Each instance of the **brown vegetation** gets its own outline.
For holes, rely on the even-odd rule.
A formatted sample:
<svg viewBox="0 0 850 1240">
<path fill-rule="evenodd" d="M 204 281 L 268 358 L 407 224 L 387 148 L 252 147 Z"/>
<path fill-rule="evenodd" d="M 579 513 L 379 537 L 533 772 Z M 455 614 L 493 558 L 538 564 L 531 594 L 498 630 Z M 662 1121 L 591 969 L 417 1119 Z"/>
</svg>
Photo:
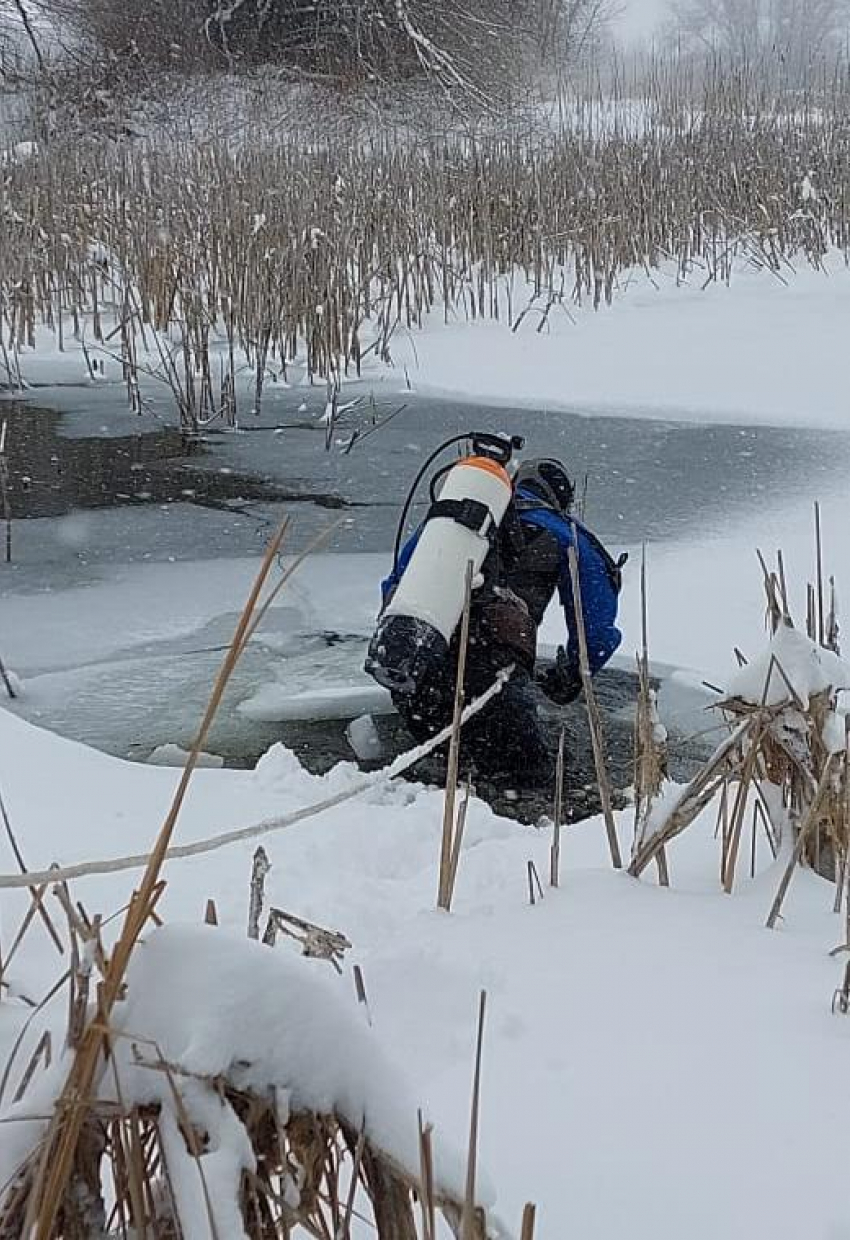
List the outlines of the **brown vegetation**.
<svg viewBox="0 0 850 1240">
<path fill-rule="evenodd" d="M 312 377 L 357 372 L 368 354 L 388 359 L 395 330 L 419 326 L 430 311 L 544 329 L 551 316 L 578 303 L 608 303 L 627 272 L 664 267 L 699 285 L 728 281 L 742 259 L 786 280 L 799 260 L 819 267 L 830 248 L 850 253 L 850 92 L 841 73 L 805 96 L 782 101 L 744 73 L 716 74 L 695 104 L 688 84 L 658 71 L 645 99 L 577 100 L 559 132 L 426 134 L 414 145 L 407 132 L 383 128 L 321 140 L 290 128 L 286 133 L 116 144 L 83 136 L 47 143 L 39 154 L 7 164 L 0 193 L 0 366 L 15 387 L 20 349 L 34 346 L 39 325 L 51 327 L 61 350 L 71 338 L 84 339 L 89 356 L 103 350 L 122 359 L 131 407 L 139 408 L 139 378 L 151 371 L 172 387 L 187 425 L 218 415 L 234 417 L 237 369 L 248 364 L 256 408 L 268 373 L 284 375 L 300 351 Z"/>
</svg>

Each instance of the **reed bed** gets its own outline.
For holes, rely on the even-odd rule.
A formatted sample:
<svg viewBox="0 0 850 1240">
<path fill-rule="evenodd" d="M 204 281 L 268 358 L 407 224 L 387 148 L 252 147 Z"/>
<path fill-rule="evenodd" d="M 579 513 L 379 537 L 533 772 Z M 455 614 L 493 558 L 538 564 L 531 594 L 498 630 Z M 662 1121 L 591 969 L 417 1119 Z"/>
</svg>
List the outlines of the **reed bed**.
<svg viewBox="0 0 850 1240">
<path fill-rule="evenodd" d="M 665 845 L 692 825 L 708 806 L 716 808 L 716 836 L 720 853 L 719 876 L 723 891 L 732 893 L 742 863 L 748 862 L 750 877 L 756 876 L 759 841 L 765 842 L 775 860 L 784 846 L 785 864 L 767 919 L 769 929 L 777 926 L 795 872 L 802 863 L 835 883 L 834 912 L 844 911 L 850 947 L 850 903 L 848 899 L 850 844 L 850 723 L 840 697 L 850 686 L 850 668 L 840 657 L 835 582 L 824 573 L 820 512 L 815 504 L 815 571 L 804 592 L 807 600 L 805 624 L 797 630 L 791 611 L 784 559 L 780 551 L 772 568 L 759 552 L 766 597 L 766 622 L 773 639 L 770 650 L 746 678 L 747 692 L 730 692 L 715 704 L 729 731 L 708 761 L 677 796 L 643 817 L 642 830 L 638 832 L 629 873 L 639 877 L 653 859 L 661 863 Z M 746 669 L 747 660 L 738 652 L 739 663 Z"/>
<path fill-rule="evenodd" d="M 637 100 L 587 93 L 557 126 L 490 125 L 443 132 L 372 124 L 356 135 L 330 127 L 324 137 L 292 128 L 227 134 L 124 140 L 78 134 L 6 163 L 0 190 L 0 382 L 20 386 L 20 352 L 36 347 L 46 327 L 60 350 L 81 339 L 95 369 L 104 351 L 121 360 L 131 409 L 141 408 L 140 381 L 155 376 L 172 390 L 184 425 L 195 429 L 213 417 L 232 422 L 246 407 L 258 409 L 269 375 L 284 377 L 296 357 L 311 377 L 337 382 L 371 355 L 388 360 L 395 331 L 420 325 L 429 313 L 545 328 L 552 315 L 573 305 L 603 306 L 634 269 L 664 269 L 700 284 L 730 280 L 742 259 L 786 278 L 798 262 L 820 266 L 830 250 L 850 254 L 850 94 L 844 70 L 806 91 L 781 92 L 743 71 L 712 74 L 698 86 L 658 66 Z"/>
</svg>

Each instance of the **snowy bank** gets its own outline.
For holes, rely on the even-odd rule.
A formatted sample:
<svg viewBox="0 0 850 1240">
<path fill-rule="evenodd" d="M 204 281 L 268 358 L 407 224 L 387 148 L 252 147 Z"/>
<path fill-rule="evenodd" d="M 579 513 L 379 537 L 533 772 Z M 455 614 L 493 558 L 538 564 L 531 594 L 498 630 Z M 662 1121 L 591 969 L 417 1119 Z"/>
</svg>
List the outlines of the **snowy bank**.
<svg viewBox="0 0 850 1240">
<path fill-rule="evenodd" d="M 802 871 L 791 885 L 782 932 L 767 933 L 762 924 L 778 878 L 766 849 L 759 849 L 759 877 L 730 898 L 719 894 L 713 815 L 706 816 L 670 847 L 671 891 L 608 871 L 603 825 L 594 819 L 565 831 L 561 889 L 528 907 L 527 862 L 546 875 L 551 834 L 498 820 L 477 800 L 470 808 L 454 914 L 434 912 L 442 798 L 432 790 L 388 786 L 267 840 L 269 902 L 347 934 L 364 973 L 376 1044 L 389 1058 L 408 1064 L 411 1091 L 442 1138 L 462 1147 L 467 1129 L 476 1000 L 482 986 L 488 990 L 482 1109 L 482 1160 L 498 1189 L 501 1216 L 516 1221 L 526 1199 L 538 1202 L 538 1235 L 544 1240 L 570 1235 L 626 1235 L 645 1240 L 826 1236 L 850 1225 L 842 1191 L 844 1111 L 835 1101 L 847 1054 L 847 1025 L 828 1009 L 842 966 L 827 955 L 843 935 L 828 886 Z M 0 785 L 28 865 L 146 848 L 152 838 L 177 779 L 168 769 L 129 765 L 51 736 L 0 710 Z M 254 772 L 199 770 L 179 830 L 180 841 L 306 803 L 346 785 L 351 767 L 319 780 L 304 773 L 291 756 L 276 748 Z M 223 924 L 243 933 L 251 848 L 237 845 L 207 857 L 166 866 L 168 885 L 160 909 L 167 921 L 200 922 L 207 899 L 214 898 Z M 213 1066 L 233 1050 L 224 1037 L 233 1020 L 228 995 L 245 996 L 237 976 L 227 994 L 213 995 L 216 1023 L 182 1033 L 171 1049 Z M 63 965 L 38 927 L 13 966 L 12 979 L 40 998 Z M 84 880 L 73 891 L 89 911 L 112 912 L 128 898 L 135 874 Z M 321 983 L 356 1017 L 353 982 L 316 961 Z M 26 897 L 4 892 L 1 903 L 4 942 L 24 915 Z M 206 982 L 185 969 L 167 993 L 190 992 L 203 1003 Z M 242 950 L 222 932 L 222 959 L 232 977 Z M 167 1021 L 164 988 L 143 1020 Z M 159 950 L 154 937 L 137 964 L 149 976 Z M 16 1004 L 4 1001 L 0 1037 L 7 1035 Z M 619 817 L 624 852 L 630 843 L 631 816 Z M 269 986 L 282 948 L 268 949 Z M 163 934 L 199 936 L 216 932 L 177 928 Z M 4 843 L 1 868 L 16 868 Z M 245 1032 L 259 1046 L 263 1031 Z"/>
<path fill-rule="evenodd" d="M 432 313 L 422 331 L 396 335 L 392 344 L 393 363 L 419 391 L 516 406 L 530 405 L 584 412 L 741 424 L 780 424 L 848 428 L 845 353 L 850 331 L 850 271 L 841 255 L 831 255 L 822 272 L 803 266 L 782 276 L 743 266 L 729 287 L 713 283 L 704 288 L 705 276 L 697 267 L 683 285 L 668 266 L 650 275 L 639 270 L 621 278 L 612 304 L 596 310 L 559 301 L 544 319 L 549 292 L 534 300 L 531 286 L 514 292 L 515 319 L 527 304 L 532 308 L 516 331 L 508 322 L 466 322 Z"/>
</svg>

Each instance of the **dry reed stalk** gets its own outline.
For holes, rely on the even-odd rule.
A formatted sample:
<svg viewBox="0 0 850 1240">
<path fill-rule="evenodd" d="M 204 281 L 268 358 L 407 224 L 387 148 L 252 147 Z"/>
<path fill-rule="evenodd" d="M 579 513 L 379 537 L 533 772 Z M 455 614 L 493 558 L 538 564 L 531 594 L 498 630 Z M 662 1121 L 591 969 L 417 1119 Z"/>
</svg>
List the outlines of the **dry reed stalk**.
<svg viewBox="0 0 850 1240">
<path fill-rule="evenodd" d="M 767 617 L 771 632 L 775 634 L 783 620 L 783 607 L 780 595 L 780 579 L 768 569 L 765 559 L 761 551 L 757 549 L 756 554 L 762 569 L 765 591 L 767 599 Z"/>
<path fill-rule="evenodd" d="M 720 879 L 722 883 L 723 871 L 728 845 L 728 801 L 729 785 L 725 780 L 721 785 L 717 817 L 714 834 L 715 841 L 720 836 L 721 844 L 721 859 Z"/>
<path fill-rule="evenodd" d="M 451 876 L 454 839 L 457 826 L 455 819 L 455 810 L 458 776 L 461 724 L 465 695 L 464 687 L 469 634 L 472 587 L 474 566 L 471 560 L 466 565 L 463 612 L 459 639 L 452 727 L 448 757 L 440 856 L 438 892 L 438 907 L 450 912 L 451 904 Z"/>
<path fill-rule="evenodd" d="M 527 863 L 527 872 L 529 895 L 529 902 L 532 907 L 535 906 L 538 897 L 542 902 L 544 895 L 543 889 L 536 866 L 533 860 L 529 859 Z M 535 889 L 537 893 L 537 897 L 535 897 Z"/>
<path fill-rule="evenodd" d="M 25 1070 L 13 1098 L 13 1104 L 20 1102 L 23 1098 L 34 1074 L 42 1058 L 44 1059 L 44 1067 L 49 1069 L 52 1058 L 52 1037 L 50 1029 L 44 1030 Z"/>
<path fill-rule="evenodd" d="M 749 747 L 743 762 L 736 773 L 737 785 L 730 819 L 727 826 L 725 845 L 721 867 L 721 878 L 724 891 L 730 895 L 733 888 L 738 855 L 750 788 L 755 778 L 760 758 L 760 747 L 765 737 L 771 717 L 760 714 L 753 716 L 754 721 L 751 734 L 748 740 Z"/>
<path fill-rule="evenodd" d="M 840 1013 L 846 1016 L 850 1010 L 850 960 L 846 964 L 842 983 L 833 993 L 831 1008 L 833 1014 Z"/>
<path fill-rule="evenodd" d="M 4 419 L 0 427 L 0 504 L 5 525 L 5 563 L 12 563 L 12 524 L 11 479 L 8 464 L 7 451 L 8 429 L 8 420 Z M 4 670 L 2 674 L 10 698 L 16 697 Z"/>
<path fill-rule="evenodd" d="M 352 1222 L 354 1217 L 356 1192 L 366 1144 L 365 1137 L 365 1123 L 361 1128 L 354 1152 L 350 1177 L 349 1191 L 346 1203 L 345 1213 L 338 1225 L 337 1232 L 340 1236 L 350 1236 Z"/>
<path fill-rule="evenodd" d="M 61 332 L 64 313 L 78 334 L 88 318 L 102 337 L 124 319 L 122 353 L 131 376 L 139 371 L 136 335 L 165 342 L 159 373 L 171 382 L 187 425 L 202 425 L 213 413 L 210 378 L 219 343 L 226 349 L 225 371 L 232 377 L 244 358 L 254 372 L 257 404 L 267 373 L 282 372 L 302 341 L 309 375 L 332 378 L 358 368 L 367 349 L 385 358 L 395 329 L 418 324 L 431 308 L 514 321 L 510 269 L 532 284 L 538 328 L 568 300 L 597 306 L 612 299 L 620 273 L 642 266 L 648 273 L 672 256 L 680 281 L 700 270 L 706 282 L 729 282 L 738 261 L 754 262 L 780 278 L 795 254 L 819 268 L 829 247 L 850 251 L 850 210 L 842 174 L 850 156 L 850 135 L 842 74 L 801 96 L 779 74 L 749 75 L 712 67 L 699 86 L 690 68 L 658 61 L 631 90 L 648 101 L 639 134 L 609 123 L 610 111 L 598 83 L 550 142 L 522 133 L 449 134 L 423 126 L 415 145 L 386 127 L 367 143 L 333 134 L 307 140 L 295 125 L 260 125 L 249 144 L 217 135 L 199 143 L 193 135 L 114 157 L 113 143 L 92 144 L 87 133 L 49 147 L 36 162 L 4 170 L 4 233 L 0 241 L 0 343 L 10 383 L 21 385 L 19 349 L 33 341 L 38 322 Z M 801 206 L 800 168 L 818 167 L 818 195 Z M 615 98 L 626 99 L 629 85 L 616 82 Z"/>
<path fill-rule="evenodd" d="M 265 880 L 272 867 L 264 848 L 260 844 L 254 852 L 250 882 L 249 907 L 247 929 L 247 937 L 259 940 L 260 923 L 265 899 Z"/>
<path fill-rule="evenodd" d="M 10 700 L 16 700 L 17 694 L 13 685 L 9 674 L 1 657 L 0 660 L 0 676 L 7 694 Z"/>
<path fill-rule="evenodd" d="M 830 603 L 827 618 L 825 643 L 827 648 L 840 655 L 840 628 L 838 616 L 838 605 L 835 578 L 831 575 L 829 579 L 830 595 Z"/>
<path fill-rule="evenodd" d="M 845 718 L 845 742 L 843 766 L 843 796 L 840 808 L 841 814 L 841 829 L 838 833 L 835 845 L 836 867 L 835 885 L 836 889 L 833 911 L 837 914 L 841 913 L 843 901 L 847 893 L 848 879 L 850 872 L 850 718 Z"/>
<path fill-rule="evenodd" d="M 282 527 L 270 542 L 212 691 L 208 705 L 182 774 L 169 811 L 157 839 L 141 882 L 130 903 L 121 933 L 112 954 L 99 994 L 97 1014 L 85 1029 L 45 1136 L 45 1159 L 33 1184 L 30 1202 L 35 1229 L 34 1240 L 52 1240 L 55 1225 L 65 1195 L 78 1142 L 86 1114 L 92 1103 L 95 1080 L 111 1011 L 120 993 L 132 952 L 148 920 L 156 899 L 161 867 L 200 753 L 237 660 L 256 605 L 279 548 L 284 532 Z"/>
<path fill-rule="evenodd" d="M 815 587 L 810 583 L 807 584 L 807 607 L 806 630 L 807 636 L 813 641 L 817 641 L 817 618 L 816 595 Z"/>
<path fill-rule="evenodd" d="M 479 1240 L 475 1233 L 478 1229 L 476 1214 L 477 1157 L 484 1027 L 486 1010 L 487 992 L 483 989 L 480 994 L 473 1083 L 467 1163 L 466 1187 L 462 1213 L 459 1240 Z"/>
<path fill-rule="evenodd" d="M 33 885 L 29 885 L 29 891 L 32 902 L 28 913 L 37 913 L 44 925 L 51 939 L 60 955 L 64 953 L 64 946 L 58 933 L 43 903 L 45 887 L 37 888 Z M 28 870 L 19 844 L 12 826 L 10 817 L 1 790 L 0 792 L 0 818 L 3 824 L 3 828 L 16 862 L 22 875 L 28 874 Z M 23 927 L 21 936 L 26 931 Z M 10 955 L 15 950 L 11 948 Z"/>
<path fill-rule="evenodd" d="M 573 602 L 578 639 L 580 672 L 585 696 L 598 786 L 612 864 L 616 868 L 623 868 L 605 756 L 601 719 L 593 687 L 589 664 L 581 591 L 576 550 L 577 536 L 574 528 L 574 540 L 568 551 L 569 569 L 573 595 Z"/>
<path fill-rule="evenodd" d="M 421 1187 L 420 1202 L 423 1224 L 423 1240 L 437 1240 L 436 1219 L 436 1207 L 434 1189 L 434 1174 L 432 1140 L 432 1126 L 423 1124 L 423 1117 L 420 1109 L 418 1116 L 420 1159 L 420 1181 Z"/>
<path fill-rule="evenodd" d="M 565 731 L 563 727 L 560 732 L 556 762 L 555 784 L 553 814 L 553 839 L 550 852 L 550 885 L 554 888 L 558 888 L 560 883 L 561 835 L 563 812 L 563 786 L 565 770 Z"/>
<path fill-rule="evenodd" d="M 366 1015 L 367 1024 L 371 1027 L 372 1021 L 365 981 L 360 964 L 355 964 L 353 968 L 353 976 L 355 987 L 355 991 L 358 1002 L 363 1008 Z"/>
<path fill-rule="evenodd" d="M 806 814 L 800 826 L 791 856 L 784 872 L 766 922 L 767 928 L 774 929 L 780 915 L 782 906 L 795 870 L 803 855 L 809 833 L 816 824 L 823 800 L 826 794 L 836 761 L 836 754 L 830 754 L 827 759 L 817 789 Z"/>
<path fill-rule="evenodd" d="M 792 622 L 789 605 L 783 553 L 780 548 L 777 552 L 778 576 L 782 609 L 783 620 L 785 624 L 790 626 Z"/>
<path fill-rule="evenodd" d="M 464 788 L 464 796 L 458 811 L 452 844 L 448 886 L 448 902 L 450 910 L 454 895 L 468 810 L 472 789 L 471 783 L 468 779 Z"/>
<path fill-rule="evenodd" d="M 845 881 L 846 879 L 844 906 L 845 910 L 845 931 L 844 929 L 845 942 L 850 948 L 850 865 L 846 868 Z"/>
<path fill-rule="evenodd" d="M 820 503 L 815 502 L 814 507 L 816 582 L 817 620 L 817 641 L 820 646 L 824 646 L 826 638 L 825 619 L 824 584 L 821 521 Z"/>
<path fill-rule="evenodd" d="M 340 965 L 345 953 L 352 945 L 349 939 L 343 934 L 317 925 L 278 908 L 271 908 L 262 942 L 272 947 L 276 942 L 279 933 L 297 942 L 302 947 L 302 955 L 309 958 L 324 959 L 330 961 L 338 972 L 342 971 Z"/>
<path fill-rule="evenodd" d="M 758 829 L 760 824 L 768 840 L 770 837 L 770 829 L 761 800 L 756 799 L 753 803 L 751 821 L 750 873 L 750 878 L 754 879 L 756 875 L 758 848 Z"/>
<path fill-rule="evenodd" d="M 661 737 L 655 696 L 650 679 L 648 647 L 648 619 L 646 569 L 646 547 L 642 547 L 640 575 L 641 619 L 641 650 L 637 658 L 638 684 L 638 698 L 635 719 L 635 811 L 633 851 L 644 838 L 654 803 L 660 792 L 667 770 L 666 733 Z M 666 852 L 663 848 L 655 855 L 660 885 L 669 887 L 669 875 Z"/>
<path fill-rule="evenodd" d="M 718 747 L 713 755 L 687 785 L 667 816 L 650 838 L 643 842 L 636 852 L 629 867 L 629 874 L 637 878 L 655 857 L 661 847 L 686 829 L 710 802 L 727 779 L 727 767 L 735 752 L 745 741 L 752 725 L 751 718 L 745 718 Z"/>
<path fill-rule="evenodd" d="M 534 1240 L 535 1225 L 536 1219 L 536 1206 L 532 1203 L 527 1203 L 524 1207 L 521 1227 L 520 1240 Z"/>
</svg>

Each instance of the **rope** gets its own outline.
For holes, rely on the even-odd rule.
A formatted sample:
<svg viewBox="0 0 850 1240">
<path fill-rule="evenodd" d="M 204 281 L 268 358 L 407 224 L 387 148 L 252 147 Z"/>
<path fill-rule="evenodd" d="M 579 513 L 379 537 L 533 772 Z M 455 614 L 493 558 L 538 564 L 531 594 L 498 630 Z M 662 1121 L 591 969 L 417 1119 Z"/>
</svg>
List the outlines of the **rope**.
<svg viewBox="0 0 850 1240">
<path fill-rule="evenodd" d="M 367 791 L 381 782 L 399 777 L 451 737 L 451 723 L 429 740 L 395 759 L 390 765 L 364 778 L 350 788 L 324 800 L 285 815 L 267 819 L 248 827 L 233 829 L 208 838 L 181 845 L 173 845 L 166 851 L 164 860 L 176 860 L 208 853 L 229 845 L 284 829 L 321 814 Z M 65 867 L 53 866 L 45 870 L 0 875 L 0 889 L 17 889 L 61 882 L 88 876 L 110 874 L 144 867 L 150 858 L 148 852 L 105 860 L 84 862 Z M 511 665 L 499 672 L 493 684 L 464 710 L 461 719 L 461 727 L 477 714 L 500 692 L 514 670 Z"/>
</svg>

